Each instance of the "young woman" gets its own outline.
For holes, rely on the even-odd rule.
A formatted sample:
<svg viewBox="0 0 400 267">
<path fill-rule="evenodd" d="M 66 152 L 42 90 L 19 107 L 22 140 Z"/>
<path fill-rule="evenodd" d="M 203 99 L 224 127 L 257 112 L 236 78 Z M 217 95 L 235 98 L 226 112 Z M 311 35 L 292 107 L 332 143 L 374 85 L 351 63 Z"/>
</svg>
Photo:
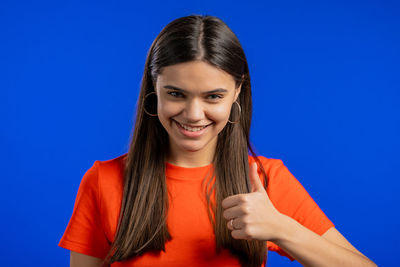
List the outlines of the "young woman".
<svg viewBox="0 0 400 267">
<path fill-rule="evenodd" d="M 280 160 L 255 155 L 249 140 L 249 134 L 252 110 L 250 77 L 246 58 L 238 39 L 225 23 L 216 17 L 193 15 L 174 20 L 163 29 L 153 42 L 146 60 L 132 139 L 128 153 L 107 161 L 96 161 L 85 174 L 79 188 L 72 216 L 58 246 L 71 250 L 71 266 L 222 266 L 265 266 L 267 250 L 272 250 L 306 266 L 376 266 L 346 240 Z"/>
</svg>

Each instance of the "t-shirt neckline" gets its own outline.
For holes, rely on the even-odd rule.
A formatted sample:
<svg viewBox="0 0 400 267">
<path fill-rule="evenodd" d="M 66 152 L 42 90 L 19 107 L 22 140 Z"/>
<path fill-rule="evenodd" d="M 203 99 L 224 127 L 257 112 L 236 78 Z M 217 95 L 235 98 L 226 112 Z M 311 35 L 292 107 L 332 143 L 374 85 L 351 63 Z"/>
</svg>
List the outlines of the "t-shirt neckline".
<svg viewBox="0 0 400 267">
<path fill-rule="evenodd" d="M 204 179 L 205 175 L 212 169 L 213 163 L 206 165 L 198 167 L 184 167 L 172 164 L 168 162 L 165 163 L 166 169 L 166 176 L 170 178 L 173 178 L 183 180 L 199 180 Z"/>
</svg>

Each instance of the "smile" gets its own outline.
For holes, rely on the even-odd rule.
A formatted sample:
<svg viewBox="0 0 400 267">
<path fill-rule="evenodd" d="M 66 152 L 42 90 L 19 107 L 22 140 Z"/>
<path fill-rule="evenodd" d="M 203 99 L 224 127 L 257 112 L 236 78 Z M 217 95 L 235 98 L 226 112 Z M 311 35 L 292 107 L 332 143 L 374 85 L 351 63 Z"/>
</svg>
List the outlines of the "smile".
<svg viewBox="0 0 400 267">
<path fill-rule="evenodd" d="M 191 127 L 180 123 L 176 121 L 179 125 L 180 126 L 186 130 L 192 132 L 196 132 L 201 130 L 210 125 L 210 124 L 208 125 L 196 127 Z"/>
<path fill-rule="evenodd" d="M 200 137 L 207 131 L 208 127 L 208 126 L 212 125 L 212 123 L 204 126 L 194 127 L 188 126 L 180 123 L 174 120 L 181 134 L 187 137 L 192 138 L 198 138 Z"/>
</svg>

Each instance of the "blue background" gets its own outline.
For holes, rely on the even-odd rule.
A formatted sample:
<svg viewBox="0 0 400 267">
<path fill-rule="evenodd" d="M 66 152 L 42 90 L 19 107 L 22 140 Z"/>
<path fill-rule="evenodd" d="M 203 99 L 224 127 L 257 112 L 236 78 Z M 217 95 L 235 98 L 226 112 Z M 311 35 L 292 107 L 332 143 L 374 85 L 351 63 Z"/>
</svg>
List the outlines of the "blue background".
<svg viewBox="0 0 400 267">
<path fill-rule="evenodd" d="M 0 1 L 0 100 L 1 192 L 0 197 L 2 218 L 0 225 L 2 266 L 69 266 L 69 251 L 57 246 L 69 220 L 80 181 L 84 173 L 95 161 L 115 158 L 127 151 L 146 54 L 153 40 L 166 24 L 176 18 L 192 14 L 206 14 L 218 16 L 236 33 L 244 48 L 249 64 L 254 99 L 254 112 L 251 136 L 259 154 L 281 160 L 302 184 L 340 231 L 354 246 L 380 266 L 395 266 L 399 248 L 399 177 L 400 95 L 399 67 L 400 27 L 399 4 L 394 1 L 333 1 L 198 1 L 191 3 L 184 1 L 28 1 Z M 301 266 L 275 253 L 270 253 L 268 266 Z"/>
</svg>

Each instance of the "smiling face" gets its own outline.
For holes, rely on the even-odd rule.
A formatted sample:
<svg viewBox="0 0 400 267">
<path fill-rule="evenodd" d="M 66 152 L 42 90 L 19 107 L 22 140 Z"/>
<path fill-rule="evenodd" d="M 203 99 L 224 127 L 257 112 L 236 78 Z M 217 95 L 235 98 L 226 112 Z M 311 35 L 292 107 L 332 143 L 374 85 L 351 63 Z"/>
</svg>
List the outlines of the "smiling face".
<svg viewBox="0 0 400 267">
<path fill-rule="evenodd" d="M 157 110 L 159 120 L 168 133 L 171 153 L 177 155 L 189 152 L 196 152 L 196 155 L 205 158 L 211 158 L 215 150 L 218 135 L 225 126 L 228 121 L 232 105 L 237 98 L 240 92 L 240 86 L 235 89 L 235 81 L 231 75 L 203 61 L 192 61 L 169 66 L 163 68 L 161 74 L 158 75 L 155 86 L 157 95 L 158 103 Z"/>
</svg>

